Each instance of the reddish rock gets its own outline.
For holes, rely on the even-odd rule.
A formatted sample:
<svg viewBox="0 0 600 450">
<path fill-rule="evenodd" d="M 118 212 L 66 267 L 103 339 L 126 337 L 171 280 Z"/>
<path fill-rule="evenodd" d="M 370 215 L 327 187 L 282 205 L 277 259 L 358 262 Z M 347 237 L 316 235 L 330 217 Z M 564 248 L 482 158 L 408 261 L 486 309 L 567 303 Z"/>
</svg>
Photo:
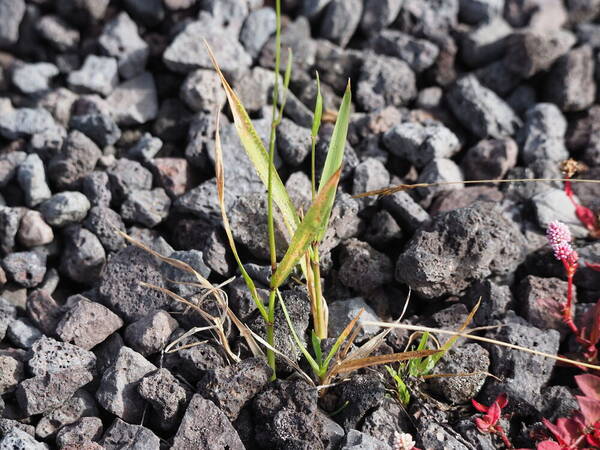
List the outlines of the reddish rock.
<svg viewBox="0 0 600 450">
<path fill-rule="evenodd" d="M 187 160 L 183 158 L 174 158 L 167 157 L 163 158 L 155 158 L 153 161 L 153 168 L 159 184 L 165 189 L 170 196 L 175 197 L 180 195 L 186 192 L 189 186 L 190 178 L 190 170 Z"/>
</svg>

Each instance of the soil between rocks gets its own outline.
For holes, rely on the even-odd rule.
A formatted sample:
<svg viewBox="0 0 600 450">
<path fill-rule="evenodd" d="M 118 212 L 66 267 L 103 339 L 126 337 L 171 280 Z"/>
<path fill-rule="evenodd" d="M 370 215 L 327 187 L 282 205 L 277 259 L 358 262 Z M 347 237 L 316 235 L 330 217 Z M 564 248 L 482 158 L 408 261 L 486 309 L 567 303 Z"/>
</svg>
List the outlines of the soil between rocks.
<svg viewBox="0 0 600 450">
<path fill-rule="evenodd" d="M 577 408 L 572 368 L 558 367 L 553 360 L 462 340 L 435 367 L 437 374 L 477 372 L 478 376 L 408 380 L 414 394 L 406 409 L 395 400 L 392 382 L 383 367 L 354 373 L 322 396 L 280 360 L 277 382 L 263 360 L 253 357 L 233 326 L 226 329 L 230 344 L 242 360 L 233 364 L 208 332 L 182 337 L 190 328 L 206 326 L 203 318 L 140 281 L 166 288 L 190 300 L 202 297 L 202 290 L 184 283 L 193 279 L 124 241 L 114 230 L 124 231 L 161 254 L 185 261 L 215 284 L 238 274 L 222 229 L 214 177 L 214 112 L 220 107 L 226 183 L 225 202 L 246 267 L 264 295 L 269 276 L 264 189 L 240 145 L 225 104 L 226 99 L 201 40 L 206 37 L 264 141 L 270 129 L 275 20 L 272 0 L 0 0 L 0 449 L 393 449 L 402 433 L 410 433 L 420 449 L 502 449 L 502 443 L 474 428 L 470 398 L 488 404 L 502 391 L 510 396 L 504 426 L 516 447 L 535 447 L 531 432 L 539 430 L 542 417 L 554 420 Z M 564 326 L 540 306 L 539 299 L 563 300 L 566 290 L 562 267 L 545 243 L 544 228 L 555 219 L 567 224 L 576 238 L 575 247 L 588 262 L 600 262 L 600 245 L 589 237 L 559 183 L 492 185 L 450 185 L 397 193 L 384 198 L 353 199 L 352 195 L 401 183 L 544 177 L 560 177 L 559 163 L 571 156 L 589 166 L 586 178 L 600 177 L 600 113 L 596 81 L 600 74 L 600 2 L 587 0 L 283 0 L 283 44 L 294 53 L 291 87 L 277 141 L 276 165 L 298 209 L 310 204 L 310 129 L 315 96 L 315 69 L 319 72 L 326 110 L 337 111 L 348 77 L 352 82 L 353 103 L 341 184 L 322 249 L 323 283 L 330 310 L 330 335 L 338 334 L 362 307 L 364 319 L 396 320 L 412 290 L 405 322 L 449 329 L 458 329 L 479 297 L 483 300 L 473 325 L 502 325 L 484 335 L 552 354 L 565 354 L 578 348 Z M 240 277 L 225 287 L 232 311 L 254 331 L 264 334 L 264 326 Z M 306 341 L 311 324 L 307 292 L 290 282 L 282 292 L 301 338 Z M 600 276 L 583 267 L 575 280 L 580 317 L 600 296 Z M 276 314 L 276 346 L 306 368 L 289 337 L 282 313 Z M 574 185 L 580 202 L 598 212 L 600 191 L 595 185 Z M 394 331 L 378 352 L 404 351 L 409 334 Z M 325 122 L 317 146 L 317 165 L 323 164 L 333 126 Z M 177 338 L 184 344 L 200 343 L 170 354 L 163 350 Z M 277 237 L 283 253 L 288 232 L 277 222 Z M 380 330 L 366 326 L 356 341 L 361 343 Z"/>
</svg>

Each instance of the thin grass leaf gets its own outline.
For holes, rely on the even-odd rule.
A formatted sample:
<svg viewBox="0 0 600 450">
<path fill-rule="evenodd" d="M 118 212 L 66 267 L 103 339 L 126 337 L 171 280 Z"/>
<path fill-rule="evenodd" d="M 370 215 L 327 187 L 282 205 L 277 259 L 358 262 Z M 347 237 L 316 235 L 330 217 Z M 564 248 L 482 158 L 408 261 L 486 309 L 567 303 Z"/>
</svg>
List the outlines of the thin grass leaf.
<svg viewBox="0 0 600 450">
<path fill-rule="evenodd" d="M 355 317 L 348 324 L 341 333 L 336 340 L 334 344 L 330 350 L 325 360 L 323 365 L 326 370 L 330 362 L 336 354 L 340 347 L 354 328 L 363 312 L 364 312 L 364 308 L 361 308 Z"/>
<path fill-rule="evenodd" d="M 317 89 L 316 98 L 311 131 L 311 135 L 314 139 L 318 136 L 318 132 L 320 127 L 323 109 L 323 100 L 321 92 L 320 79 L 318 71 L 316 73 L 316 81 Z"/>
<path fill-rule="evenodd" d="M 320 369 L 319 365 L 310 354 L 300 340 L 294 328 L 288 313 L 287 309 L 279 291 L 277 291 L 277 294 L 281 308 L 291 333 L 296 344 L 299 349 L 302 353 L 315 373 L 319 373 Z"/>
<path fill-rule="evenodd" d="M 322 191 L 335 172 L 341 170 L 344 154 L 345 147 L 350 115 L 351 97 L 351 88 L 349 80 L 345 92 L 338 114 L 332 135 L 318 190 L 318 195 Z M 321 241 L 325 233 L 335 198 L 335 192 L 334 190 L 328 199 L 326 208 L 324 226 L 320 232 L 317 241 Z"/>
<path fill-rule="evenodd" d="M 321 341 L 317 335 L 316 334 L 314 330 L 311 330 L 311 338 L 314 354 L 315 352 L 316 361 L 319 366 L 322 366 L 323 362 L 323 359 L 321 347 Z"/>
<path fill-rule="evenodd" d="M 254 301 L 262 317 L 267 320 L 268 314 L 260 298 L 254 282 L 245 269 L 239 256 L 226 211 L 224 199 L 224 173 L 222 151 L 222 146 L 220 136 L 220 129 L 219 124 L 221 115 L 217 114 L 215 137 L 215 166 L 218 200 L 222 218 L 223 226 L 231 249 L 239 269 Z"/>
<path fill-rule="evenodd" d="M 320 233 L 327 218 L 326 213 L 327 204 L 330 198 L 335 195 L 335 191 L 340 178 L 341 170 L 339 170 L 334 173 L 329 181 L 324 185 L 307 212 L 302 222 L 298 227 L 283 258 L 277 268 L 271 279 L 270 287 L 274 289 L 278 288 L 286 279 L 296 265 L 309 249 L 311 243 L 315 241 L 317 235 Z"/>
<path fill-rule="evenodd" d="M 439 350 L 424 350 L 422 351 L 413 351 L 389 354 L 372 356 L 350 361 L 343 361 L 339 362 L 332 368 L 328 374 L 328 378 L 341 374 L 351 372 L 362 368 L 395 362 L 410 360 L 410 359 L 426 357 L 435 354 Z"/>
<path fill-rule="evenodd" d="M 266 187 L 268 183 L 269 161 L 269 156 L 262 141 L 258 135 L 246 111 L 238 97 L 225 78 L 208 43 L 204 40 L 209 56 L 225 90 L 238 135 L 243 146 L 259 177 Z M 280 210 L 287 229 L 292 236 L 300 222 L 294 206 L 277 172 L 273 172 L 273 200 Z"/>
<path fill-rule="evenodd" d="M 291 77 L 293 57 L 293 53 L 291 48 L 288 48 L 288 58 L 285 72 L 284 77 L 284 88 L 280 105 L 278 121 L 279 124 L 283 115 L 283 111 L 287 100 L 289 89 L 289 85 Z"/>
</svg>

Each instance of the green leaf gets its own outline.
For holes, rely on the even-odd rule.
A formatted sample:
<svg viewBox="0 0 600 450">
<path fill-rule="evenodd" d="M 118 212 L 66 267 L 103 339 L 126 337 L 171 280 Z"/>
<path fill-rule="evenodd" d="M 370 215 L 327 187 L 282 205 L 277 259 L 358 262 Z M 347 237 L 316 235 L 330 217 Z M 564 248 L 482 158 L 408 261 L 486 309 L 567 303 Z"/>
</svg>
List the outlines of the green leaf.
<svg viewBox="0 0 600 450">
<path fill-rule="evenodd" d="M 320 368 L 316 361 L 312 357 L 300 340 L 294 328 L 290 318 L 286 307 L 281 295 L 279 291 L 277 291 L 277 294 L 281 308 L 293 338 L 297 346 L 304 356 L 315 373 L 320 373 Z"/>
<path fill-rule="evenodd" d="M 286 103 L 289 89 L 289 85 L 291 77 L 293 58 L 293 53 L 291 48 L 288 48 L 288 58 L 284 78 L 284 91 L 283 93 L 279 111 L 279 119 L 280 121 L 283 114 L 283 112 Z M 276 75 L 279 77 L 279 74 Z"/>
<path fill-rule="evenodd" d="M 310 247 L 311 243 L 315 241 L 316 236 L 320 233 L 326 223 L 327 218 L 326 214 L 327 203 L 335 193 L 341 172 L 339 169 L 323 187 L 308 210 L 304 219 L 298 227 L 292 238 L 288 248 L 271 279 L 270 287 L 274 289 L 278 288 L 287 278 L 295 266 Z"/>
<path fill-rule="evenodd" d="M 322 358 L 321 341 L 317 335 L 314 330 L 311 330 L 311 337 L 313 348 L 316 358 L 316 360 L 319 366 L 322 366 L 323 360 Z"/>
<path fill-rule="evenodd" d="M 312 125 L 311 134 L 312 137 L 317 137 L 321 122 L 323 106 L 323 100 L 321 92 L 320 84 L 320 80 L 318 72 L 316 72 L 317 93 Z"/>
<path fill-rule="evenodd" d="M 269 161 L 269 155 L 255 129 L 248 114 L 236 94 L 227 81 L 220 69 L 213 53 L 205 39 L 205 44 L 215 69 L 221 80 L 224 89 L 225 89 L 229 105 L 233 116 L 234 122 L 238 135 L 243 146 L 259 177 L 266 186 L 268 185 Z M 293 204 L 277 172 L 274 171 L 272 180 L 273 195 L 273 199 L 280 210 L 286 226 L 292 236 L 300 222 L 300 221 Z"/>
<path fill-rule="evenodd" d="M 318 193 L 320 193 L 328 181 L 336 171 L 341 170 L 344 154 L 345 147 L 350 115 L 351 97 L 351 89 L 350 80 L 348 82 L 345 93 L 339 110 L 329 146 L 327 156 L 319 184 Z M 327 201 L 324 225 L 317 238 L 317 241 L 321 241 L 325 233 L 335 198 L 335 190 L 331 192 Z"/>
</svg>

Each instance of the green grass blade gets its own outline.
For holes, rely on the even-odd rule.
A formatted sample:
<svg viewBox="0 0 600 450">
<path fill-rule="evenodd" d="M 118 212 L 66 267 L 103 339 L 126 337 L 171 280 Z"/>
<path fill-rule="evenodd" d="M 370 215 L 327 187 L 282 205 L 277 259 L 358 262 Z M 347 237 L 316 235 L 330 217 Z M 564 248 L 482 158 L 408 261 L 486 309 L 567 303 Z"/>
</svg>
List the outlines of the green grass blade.
<svg viewBox="0 0 600 450">
<path fill-rule="evenodd" d="M 296 230 L 292 238 L 289 246 L 275 273 L 272 275 L 270 287 L 274 289 L 278 288 L 286 279 L 296 265 L 307 251 L 322 229 L 324 223 L 327 218 L 326 213 L 327 203 L 335 194 L 341 171 L 339 169 L 324 186 L 317 196 L 307 212 L 303 220 Z"/>
<path fill-rule="evenodd" d="M 281 295 L 279 291 L 277 291 L 277 294 L 281 308 L 293 338 L 297 346 L 307 360 L 309 364 L 315 373 L 319 373 L 320 367 L 304 346 L 300 340 L 294 328 L 290 318 L 286 307 Z"/>
<path fill-rule="evenodd" d="M 311 132 L 311 137 L 317 137 L 321 122 L 322 116 L 323 105 L 323 101 L 320 84 L 320 80 L 318 72 L 316 72 L 317 95 L 315 104 L 313 120 Z"/>
<path fill-rule="evenodd" d="M 327 182 L 336 171 L 340 170 L 342 165 L 350 116 L 351 96 L 351 88 L 349 81 L 340 107 L 328 150 L 327 156 L 319 184 L 318 194 L 323 189 Z M 323 229 L 320 232 L 317 240 L 320 241 L 324 236 L 335 198 L 335 190 L 328 200 L 326 211 L 326 218 Z"/>
<path fill-rule="evenodd" d="M 269 161 L 269 155 L 255 129 L 246 111 L 238 97 L 227 81 L 220 69 L 212 51 L 206 41 L 204 41 L 215 69 L 219 76 L 226 93 L 228 101 L 233 117 L 235 126 L 239 137 L 243 146 L 259 177 L 266 186 L 268 185 Z M 294 206 L 286 191 L 281 179 L 276 171 L 274 171 L 272 180 L 273 186 L 273 200 L 280 210 L 286 226 L 291 235 L 293 235 L 300 222 Z"/>
<path fill-rule="evenodd" d="M 262 317 L 266 320 L 268 319 L 268 314 L 259 296 L 254 282 L 245 269 L 238 254 L 237 250 L 226 211 L 224 200 L 224 174 L 221 142 L 219 128 L 219 115 L 217 114 L 215 137 L 215 163 L 217 187 L 218 200 L 222 218 L 223 225 L 228 241 L 230 247 L 243 278 L 258 309 Z"/>
<path fill-rule="evenodd" d="M 284 83 L 283 88 L 284 88 L 282 96 L 281 105 L 280 105 L 278 122 L 280 122 L 283 115 L 283 111 L 287 100 L 287 96 L 289 88 L 289 85 L 291 77 L 293 57 L 293 53 L 291 48 L 288 48 L 288 58 L 284 78 Z"/>
<path fill-rule="evenodd" d="M 311 339 L 313 347 L 313 350 L 315 354 L 316 360 L 319 366 L 321 366 L 323 362 L 322 355 L 321 345 L 321 341 L 317 335 L 314 330 L 311 330 Z"/>
</svg>

